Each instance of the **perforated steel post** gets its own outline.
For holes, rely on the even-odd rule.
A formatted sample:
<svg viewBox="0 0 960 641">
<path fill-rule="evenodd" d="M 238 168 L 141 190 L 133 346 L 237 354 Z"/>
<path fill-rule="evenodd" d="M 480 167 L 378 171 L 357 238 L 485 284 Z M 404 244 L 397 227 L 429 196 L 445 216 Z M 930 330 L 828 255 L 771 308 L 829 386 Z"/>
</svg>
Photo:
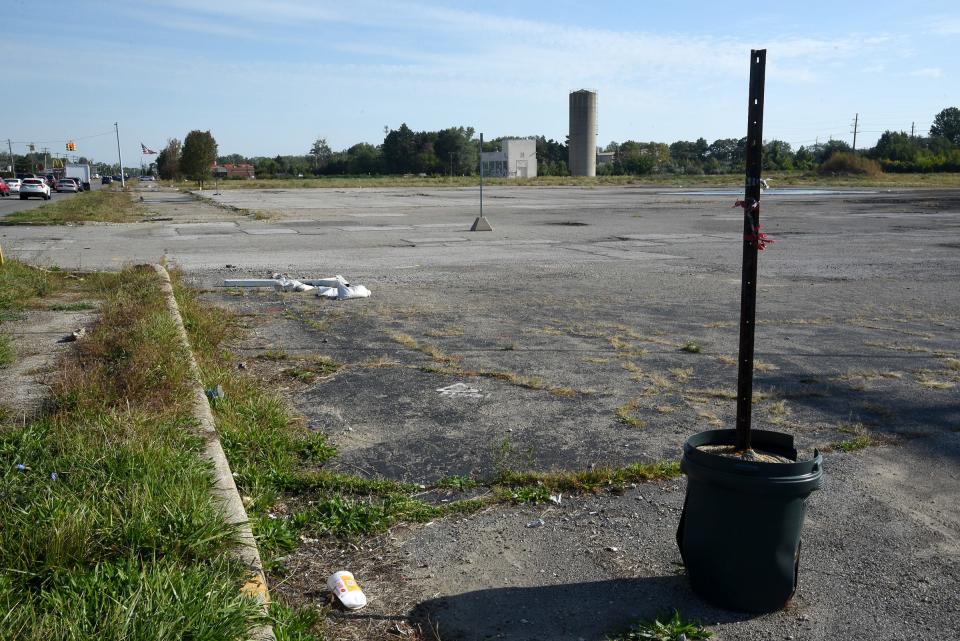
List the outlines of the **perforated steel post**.
<svg viewBox="0 0 960 641">
<path fill-rule="evenodd" d="M 761 241 L 759 237 L 759 227 L 762 157 L 762 133 L 766 50 L 752 50 L 750 70 L 745 190 L 743 205 L 744 219 L 740 328 L 739 345 L 736 432 L 736 450 L 743 451 L 751 448 L 752 395 L 755 332 L 756 290 L 758 251 Z"/>
</svg>

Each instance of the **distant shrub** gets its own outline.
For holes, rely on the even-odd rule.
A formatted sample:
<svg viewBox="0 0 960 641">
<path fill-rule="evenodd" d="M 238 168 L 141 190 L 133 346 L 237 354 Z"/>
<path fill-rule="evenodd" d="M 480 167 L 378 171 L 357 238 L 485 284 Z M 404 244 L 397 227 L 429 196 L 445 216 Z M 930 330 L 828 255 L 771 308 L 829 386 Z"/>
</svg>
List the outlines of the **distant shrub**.
<svg viewBox="0 0 960 641">
<path fill-rule="evenodd" d="M 826 161 L 821 164 L 819 171 L 823 175 L 864 175 L 873 177 L 883 173 L 879 163 L 874 160 L 857 155 L 853 153 L 845 152 L 834 152 Z"/>
</svg>

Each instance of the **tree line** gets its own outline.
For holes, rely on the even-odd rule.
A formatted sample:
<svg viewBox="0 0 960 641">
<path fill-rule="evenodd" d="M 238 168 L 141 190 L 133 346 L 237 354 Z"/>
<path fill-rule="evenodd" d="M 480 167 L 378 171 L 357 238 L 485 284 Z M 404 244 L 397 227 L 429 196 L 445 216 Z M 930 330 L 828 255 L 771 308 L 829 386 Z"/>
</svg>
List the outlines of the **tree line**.
<svg viewBox="0 0 960 641">
<path fill-rule="evenodd" d="M 216 144 L 209 132 L 190 132 L 182 145 L 172 138 L 158 157 L 157 168 L 162 178 L 186 177 L 200 181 L 210 176 L 202 172 L 212 164 L 211 150 L 219 163 L 252 164 L 258 177 L 345 175 L 475 175 L 479 167 L 479 150 L 474 128 L 461 126 L 432 131 L 414 131 L 404 123 L 398 129 L 386 129 L 382 144 L 359 143 L 340 151 L 333 151 L 322 136 L 317 138 L 306 154 L 269 157 L 247 157 L 237 154 L 216 157 Z M 602 150 L 610 155 L 597 168 L 598 175 L 692 174 L 742 173 L 745 164 L 746 138 L 724 138 L 711 142 L 699 137 L 696 141 L 676 141 L 672 143 L 635 141 L 611 142 Z M 857 152 L 862 157 L 875 160 L 883 170 L 909 172 L 960 171 L 960 108 L 946 108 L 935 117 L 928 136 L 914 136 L 901 132 L 885 131 L 874 147 Z M 834 155 L 852 154 L 854 150 L 843 140 L 831 140 L 795 149 L 785 140 L 769 140 L 763 144 L 763 170 L 818 170 Z M 538 175 L 568 175 L 568 141 L 561 142 L 541 136 L 511 136 L 536 140 Z M 498 149 L 505 136 L 484 142 L 484 152 Z"/>
</svg>

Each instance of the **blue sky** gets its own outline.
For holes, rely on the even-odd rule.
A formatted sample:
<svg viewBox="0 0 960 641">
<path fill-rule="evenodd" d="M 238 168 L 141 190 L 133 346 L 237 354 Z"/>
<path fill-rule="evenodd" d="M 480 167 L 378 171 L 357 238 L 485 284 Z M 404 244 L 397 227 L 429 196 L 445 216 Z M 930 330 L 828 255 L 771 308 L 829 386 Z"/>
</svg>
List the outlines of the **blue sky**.
<svg viewBox="0 0 960 641">
<path fill-rule="evenodd" d="M 266 155 L 306 153 L 315 137 L 324 136 L 335 150 L 362 141 L 380 144 L 385 126 L 396 128 L 402 121 L 417 130 L 469 124 L 488 136 L 542 134 L 562 141 L 567 132 L 567 93 L 583 87 L 599 90 L 599 141 L 707 139 L 745 135 L 749 48 L 768 48 L 765 137 L 787 140 L 796 147 L 832 136 L 850 141 L 853 115 L 860 112 L 858 147 L 872 145 L 884 129 L 928 129 L 934 115 L 946 106 L 960 106 L 960 6 L 957 2 L 656 2 L 490 1 L 479 4 L 356 0 L 332 3 L 317 1 L 186 0 L 70 3 L 3 0 L 4 34 L 0 44 L 5 90 L 0 103 L 0 139 L 17 141 L 14 151 L 22 153 L 28 140 L 61 152 L 66 139 L 76 139 L 79 152 L 99 160 L 114 160 L 113 121 L 119 121 L 126 164 L 139 164 L 139 141 L 155 149 L 193 129 L 211 129 L 223 154 Z"/>
</svg>

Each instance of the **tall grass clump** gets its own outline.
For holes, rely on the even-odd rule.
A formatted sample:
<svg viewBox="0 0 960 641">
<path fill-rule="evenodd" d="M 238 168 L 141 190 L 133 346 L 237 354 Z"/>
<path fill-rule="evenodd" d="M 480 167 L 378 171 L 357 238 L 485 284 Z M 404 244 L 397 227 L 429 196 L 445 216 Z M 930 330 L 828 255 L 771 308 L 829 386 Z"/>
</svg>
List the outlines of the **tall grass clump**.
<svg viewBox="0 0 960 641">
<path fill-rule="evenodd" d="M 167 313 L 158 277 L 150 268 L 132 268 L 117 274 L 90 275 L 80 286 L 102 299 L 100 322 L 64 361 L 52 388 L 52 408 L 33 423 L 0 425 L 0 638 L 35 639 L 242 639 L 260 615 L 255 602 L 238 594 L 245 573 L 227 554 L 235 539 L 235 529 L 224 521 L 212 497 L 211 466 L 201 457 L 202 441 L 194 431 L 188 404 L 190 382 L 186 351 L 180 347 L 175 326 Z"/>
<path fill-rule="evenodd" d="M 859 175 L 873 178 L 878 176 L 883 172 L 877 161 L 850 152 L 834 152 L 820 167 L 819 171 L 820 175 Z"/>
</svg>

